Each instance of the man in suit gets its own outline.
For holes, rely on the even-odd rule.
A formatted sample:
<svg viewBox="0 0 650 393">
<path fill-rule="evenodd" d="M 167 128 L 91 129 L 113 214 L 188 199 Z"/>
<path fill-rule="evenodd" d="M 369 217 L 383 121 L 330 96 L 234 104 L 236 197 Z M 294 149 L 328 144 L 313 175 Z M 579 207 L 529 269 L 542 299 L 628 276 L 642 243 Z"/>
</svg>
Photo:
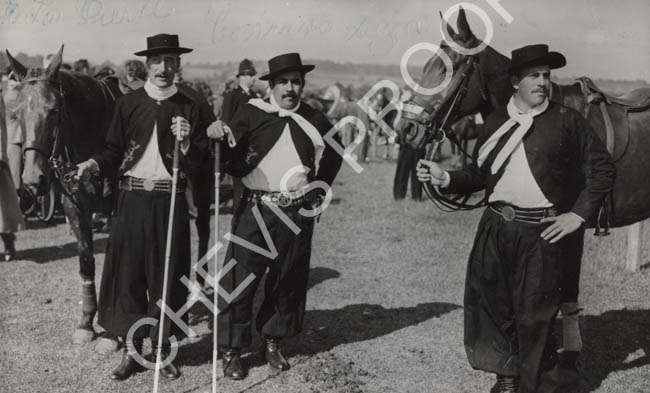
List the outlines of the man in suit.
<svg viewBox="0 0 650 393">
<path fill-rule="evenodd" d="M 239 109 L 245 105 L 251 98 L 260 98 L 252 89 L 255 83 L 257 74 L 253 63 L 249 59 L 245 59 L 240 62 L 237 75 L 236 76 L 238 85 L 233 89 L 226 92 L 223 97 L 223 103 L 221 109 L 221 114 L 220 118 L 223 122 L 227 123 L 231 121 Z M 238 204 L 242 196 L 243 187 L 239 178 L 233 178 L 233 210 L 236 210 Z"/>
<path fill-rule="evenodd" d="M 110 379 L 121 380 L 128 378 L 140 369 L 134 351 L 141 352 L 143 340 L 148 335 L 151 339 L 153 348 L 161 348 L 163 362 L 170 354 L 170 336 L 181 340 L 185 333 L 168 318 L 163 319 L 163 342 L 158 342 L 160 308 L 156 304 L 163 296 L 163 290 L 167 291 L 167 306 L 175 312 L 186 303 L 188 292 L 180 278 L 190 274 L 190 235 L 188 210 L 185 198 L 181 197 L 185 190 L 186 180 L 207 152 L 207 135 L 196 130 L 199 119 L 199 108 L 194 98 L 176 87 L 173 80 L 180 65 L 180 55 L 192 50 L 180 47 L 177 35 L 160 34 L 147 38 L 147 49 L 134 53 L 138 56 L 146 56 L 148 79 L 143 87 L 117 99 L 113 119 L 106 138 L 107 147 L 105 151 L 78 165 L 78 178 L 86 178 L 91 174 L 118 177 L 120 192 L 112 224 L 100 289 L 98 309 L 98 323 L 112 335 L 125 340 L 132 326 L 148 317 L 158 322 L 149 329 L 138 328 L 133 335 L 132 348 L 128 341 L 120 363 L 110 374 Z M 179 137 L 180 143 L 178 183 L 169 269 L 168 287 L 163 289 L 166 241 L 172 195 L 172 171 L 175 141 Z M 160 370 L 162 376 L 171 379 L 179 378 L 181 372 L 170 362 Z"/>
<path fill-rule="evenodd" d="M 224 144 L 227 172 L 241 179 L 244 188 L 243 197 L 232 219 L 231 239 L 226 254 L 226 264 L 234 259 L 238 263 L 221 278 L 220 284 L 229 294 L 242 285 L 243 291 L 230 302 L 219 298 L 218 343 L 222 349 L 224 376 L 237 380 L 245 377 L 246 371 L 240 359 L 241 350 L 251 344 L 253 299 L 258 285 L 267 269 L 264 300 L 257 316 L 255 326 L 264 338 L 263 354 L 270 367 L 276 370 L 286 370 L 290 366 L 280 351 L 280 340 L 297 335 L 301 331 L 304 317 L 314 218 L 314 214 L 307 214 L 315 206 L 319 206 L 324 188 L 312 189 L 314 184 L 324 184 L 329 188 L 340 168 L 342 159 L 331 146 L 324 144 L 323 136 L 333 127 L 325 116 L 300 100 L 305 83 L 305 74 L 313 69 L 313 65 L 303 65 L 299 53 L 289 53 L 269 59 L 269 72 L 259 79 L 269 81 L 271 94 L 268 100 L 253 99 L 243 106 L 227 124 L 217 120 L 208 130 L 208 137 L 219 138 L 224 137 L 225 129 L 229 127 L 238 144 L 232 149 Z M 278 252 L 260 253 L 259 248 L 268 250 L 270 246 Z M 248 285 L 243 284 L 248 277 L 254 277 Z M 243 239 L 245 243 L 233 239 Z"/>
<path fill-rule="evenodd" d="M 465 321 L 465 345 L 468 358 L 473 368 L 496 374 L 498 379 L 491 392 L 553 392 L 565 382 L 557 362 L 552 335 L 552 327 L 562 301 L 562 282 L 563 264 L 576 262 L 576 249 L 581 251 L 584 222 L 593 218 L 613 184 L 616 170 L 605 147 L 588 124 L 577 111 L 549 101 L 550 70 L 564 66 L 567 60 L 560 53 L 548 51 L 548 46 L 539 44 L 513 50 L 510 72 L 515 93 L 505 108 L 498 109 L 486 119 L 475 148 L 475 162 L 461 170 L 446 172 L 433 162 L 421 160 L 418 166 L 418 178 L 451 193 L 470 193 L 485 189 L 488 205 L 479 224 L 469 260 L 464 299 Z"/>
</svg>

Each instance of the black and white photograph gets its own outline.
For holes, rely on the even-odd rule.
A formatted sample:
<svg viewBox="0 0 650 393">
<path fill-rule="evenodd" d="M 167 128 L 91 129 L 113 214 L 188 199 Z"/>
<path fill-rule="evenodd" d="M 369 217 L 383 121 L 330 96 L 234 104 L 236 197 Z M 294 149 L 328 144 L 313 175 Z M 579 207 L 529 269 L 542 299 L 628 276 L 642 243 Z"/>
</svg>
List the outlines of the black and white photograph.
<svg viewBox="0 0 650 393">
<path fill-rule="evenodd" d="M 0 393 L 650 393 L 650 1 L 646 0 L 300 0 L 0 0 Z"/>
</svg>

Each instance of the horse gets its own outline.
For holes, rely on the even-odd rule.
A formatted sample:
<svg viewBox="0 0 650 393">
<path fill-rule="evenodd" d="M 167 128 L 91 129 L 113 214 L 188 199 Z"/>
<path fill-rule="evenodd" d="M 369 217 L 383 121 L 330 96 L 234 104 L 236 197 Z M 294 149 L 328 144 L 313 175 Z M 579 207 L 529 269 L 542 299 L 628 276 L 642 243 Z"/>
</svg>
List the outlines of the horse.
<svg viewBox="0 0 650 393">
<path fill-rule="evenodd" d="M 63 191 L 63 209 L 76 238 L 82 284 L 81 298 L 82 302 L 81 317 L 72 334 L 72 343 L 79 344 L 90 342 L 97 336 L 93 328 L 93 321 L 97 308 L 97 299 L 94 281 L 95 267 L 93 247 L 92 214 L 103 206 L 105 211 L 110 211 L 111 201 L 104 198 L 103 181 L 76 183 L 72 174 L 76 172 L 76 164 L 86 160 L 104 149 L 106 135 L 111 119 L 116 98 L 122 94 L 115 79 L 97 80 L 85 74 L 60 69 L 62 61 L 63 45 L 46 68 L 27 68 L 7 52 L 10 63 L 20 83 L 17 99 L 17 115 L 22 128 L 24 165 L 22 180 L 25 187 L 34 195 L 43 195 L 53 186 Z"/>
<path fill-rule="evenodd" d="M 598 233 L 601 225 L 614 228 L 629 225 L 650 217 L 650 186 L 647 180 L 650 169 L 650 156 L 646 153 L 650 146 L 650 88 L 637 89 L 621 97 L 610 97 L 603 93 L 587 78 L 580 78 L 578 82 L 568 85 L 552 84 L 550 99 L 582 113 L 600 138 L 605 142 L 615 162 L 617 173 L 613 190 L 597 219 L 588 223 L 590 227 L 596 227 Z M 418 111 L 405 111 L 395 131 L 413 147 L 421 148 L 439 134 L 439 129 L 447 118 L 450 124 L 465 115 L 480 113 L 484 119 L 497 108 L 505 106 L 513 93 L 508 71 L 511 60 L 488 45 L 481 51 L 475 54 L 462 54 L 454 50 L 443 40 L 439 48 L 452 60 L 454 73 L 449 84 L 442 93 L 444 99 L 439 107 L 433 107 L 434 96 L 416 93 L 408 104 L 425 109 Z M 457 44 L 464 48 L 475 48 L 484 44 L 472 32 L 466 18 L 465 11 L 460 9 L 457 19 L 458 33 L 443 20 L 448 35 Z M 446 77 L 446 66 L 438 55 L 434 55 L 424 66 L 420 85 L 424 87 L 438 87 Z"/>
</svg>

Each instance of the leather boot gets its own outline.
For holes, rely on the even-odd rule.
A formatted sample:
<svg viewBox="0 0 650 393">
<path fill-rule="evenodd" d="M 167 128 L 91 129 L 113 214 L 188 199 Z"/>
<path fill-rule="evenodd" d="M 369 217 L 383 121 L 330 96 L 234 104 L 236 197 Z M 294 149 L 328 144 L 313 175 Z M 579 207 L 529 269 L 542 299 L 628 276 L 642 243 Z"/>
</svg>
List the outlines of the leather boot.
<svg viewBox="0 0 650 393">
<path fill-rule="evenodd" d="M 490 393 L 518 393 L 519 387 L 519 379 L 516 377 L 512 377 L 497 375 L 497 380 L 495 384 L 490 391 Z"/>
<path fill-rule="evenodd" d="M 280 339 L 267 337 L 266 336 L 263 350 L 265 358 L 271 368 L 281 371 L 289 370 L 290 365 L 284 357 L 281 352 L 280 343 Z"/>
<path fill-rule="evenodd" d="M 160 375 L 168 379 L 173 380 L 178 379 L 181 374 L 177 367 L 173 363 L 171 360 L 166 366 L 160 368 Z M 165 361 L 169 356 L 171 348 L 170 348 L 169 344 L 163 344 L 161 351 L 161 362 L 165 363 Z M 153 355 L 155 361 L 157 356 L 158 346 L 153 346 L 155 347 Z"/>
<path fill-rule="evenodd" d="M 142 348 L 142 339 L 134 339 L 132 348 L 129 343 L 125 346 L 120 364 L 112 371 L 109 377 L 114 380 L 120 380 L 118 381 L 126 380 L 134 374 L 143 370 L 143 368 L 135 359 L 133 355 L 136 352 L 141 354 Z"/>
<path fill-rule="evenodd" d="M 222 348 L 222 361 L 224 376 L 227 378 L 234 380 L 241 380 L 245 378 L 246 374 L 241 361 L 241 354 L 239 348 Z"/>
</svg>

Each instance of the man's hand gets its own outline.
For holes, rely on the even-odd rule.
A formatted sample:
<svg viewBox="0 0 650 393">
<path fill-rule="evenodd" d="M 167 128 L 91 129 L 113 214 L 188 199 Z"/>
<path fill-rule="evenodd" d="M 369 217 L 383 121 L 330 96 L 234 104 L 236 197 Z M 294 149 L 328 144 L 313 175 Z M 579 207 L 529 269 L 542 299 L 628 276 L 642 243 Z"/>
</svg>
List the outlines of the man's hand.
<svg viewBox="0 0 650 393">
<path fill-rule="evenodd" d="M 216 139 L 219 140 L 223 138 L 226 134 L 230 132 L 229 127 L 221 120 L 217 120 L 211 124 L 207 129 L 207 136 L 212 139 Z"/>
<path fill-rule="evenodd" d="M 99 168 L 95 160 L 90 159 L 88 160 L 77 164 L 77 173 L 74 179 L 83 182 L 88 182 L 93 174 L 97 174 L 99 172 Z"/>
<path fill-rule="evenodd" d="M 584 223 L 581 217 L 573 213 L 565 213 L 555 217 L 548 217 L 541 220 L 540 222 L 551 222 L 553 223 L 542 232 L 541 237 L 551 243 L 557 242 L 565 236 L 574 232 Z"/>
<path fill-rule="evenodd" d="M 447 179 L 446 172 L 436 163 L 432 161 L 428 161 L 421 158 L 418 162 L 416 167 L 418 180 L 421 182 L 429 182 L 435 186 L 444 186 Z"/>
<path fill-rule="evenodd" d="M 172 117 L 172 124 L 171 129 L 174 136 L 180 141 L 185 141 L 189 135 L 191 127 L 188 121 L 184 118 L 180 116 Z M 176 125 L 180 123 L 180 127 Z"/>
</svg>

